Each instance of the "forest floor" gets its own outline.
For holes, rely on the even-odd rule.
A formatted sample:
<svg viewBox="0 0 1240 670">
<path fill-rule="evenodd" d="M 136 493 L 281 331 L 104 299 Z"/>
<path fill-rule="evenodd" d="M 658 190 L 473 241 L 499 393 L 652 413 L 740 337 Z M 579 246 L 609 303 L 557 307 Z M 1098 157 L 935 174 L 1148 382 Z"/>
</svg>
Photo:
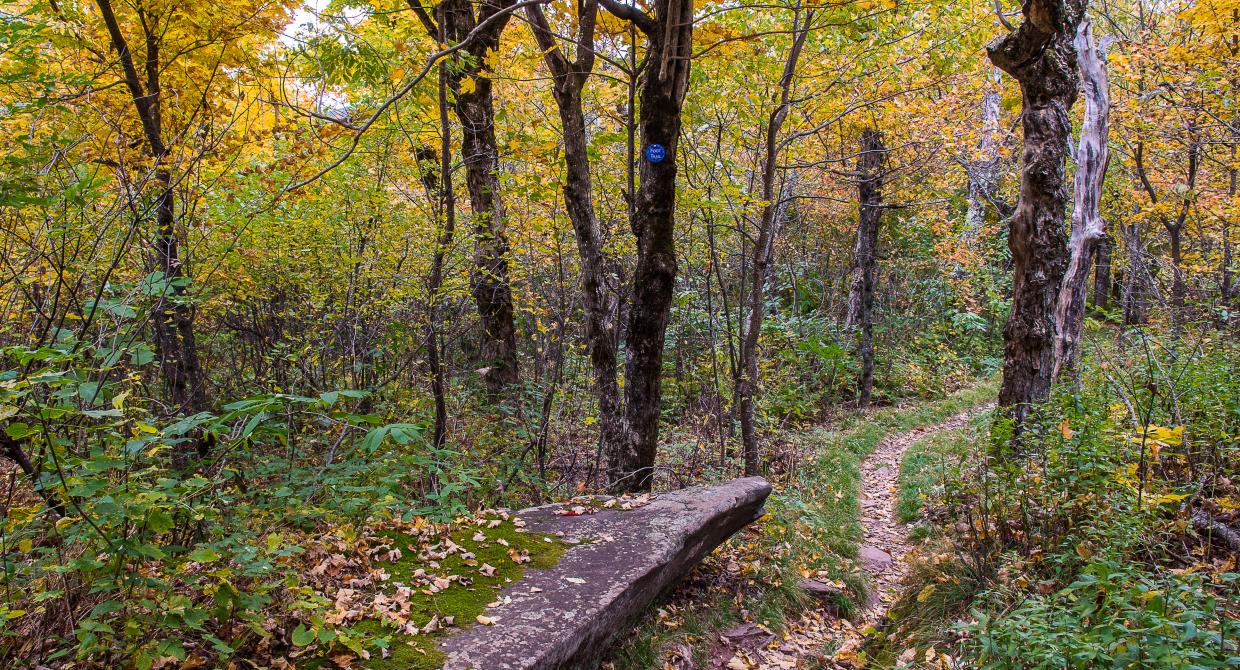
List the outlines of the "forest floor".
<svg viewBox="0 0 1240 670">
<path fill-rule="evenodd" d="M 851 668 L 864 641 L 866 629 L 880 625 L 892 604 L 898 599 L 902 581 L 907 573 L 908 559 L 916 549 L 909 537 L 907 524 L 900 520 L 898 512 L 900 468 L 906 451 L 915 444 L 940 432 L 962 428 L 977 414 L 994 406 L 988 403 L 958 413 L 942 422 L 897 433 L 883 440 L 861 464 L 860 515 L 863 537 L 858 556 L 872 584 L 869 600 L 854 622 L 837 619 L 829 612 L 810 610 L 788 625 L 786 638 L 779 644 L 760 651 L 752 661 L 741 657 L 730 659 L 725 667 L 731 669 Z M 823 652 L 832 649 L 832 656 L 822 656 Z"/>
<path fill-rule="evenodd" d="M 901 463 L 923 443 L 959 432 L 994 403 L 996 379 L 979 379 L 940 399 L 915 401 L 844 414 L 825 424 L 774 434 L 767 446 L 773 458 L 769 478 L 775 486 L 764 520 L 745 529 L 707 558 L 671 595 L 656 606 L 656 613 L 616 647 L 602 667 L 608 670 L 751 670 L 762 668 L 822 670 L 860 666 L 866 659 L 860 648 L 884 625 L 888 609 L 897 601 L 906 566 L 918 556 L 917 542 L 909 538 L 907 502 L 901 500 Z"/>
</svg>

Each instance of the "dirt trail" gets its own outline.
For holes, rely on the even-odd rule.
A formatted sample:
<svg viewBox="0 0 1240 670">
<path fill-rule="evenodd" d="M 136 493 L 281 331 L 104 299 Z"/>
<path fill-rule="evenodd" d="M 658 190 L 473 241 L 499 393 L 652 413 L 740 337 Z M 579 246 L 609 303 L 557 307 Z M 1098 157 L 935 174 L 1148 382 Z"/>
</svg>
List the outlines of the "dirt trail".
<svg viewBox="0 0 1240 670">
<path fill-rule="evenodd" d="M 964 427 L 975 414 L 986 409 L 987 405 L 963 411 L 939 424 L 918 428 L 894 435 L 882 441 L 874 451 L 861 463 L 862 481 L 860 507 L 860 518 L 863 529 L 863 540 L 859 552 L 859 558 L 871 578 L 875 591 L 864 616 L 865 623 L 873 623 L 881 619 L 898 595 L 899 586 L 908 569 L 905 558 L 911 547 L 908 539 L 907 526 L 899 521 L 897 509 L 898 499 L 899 471 L 905 452 L 914 444 L 932 434 Z"/>
<path fill-rule="evenodd" d="M 899 468 L 904 455 L 910 446 L 934 433 L 964 427 L 975 414 L 992 406 L 987 404 L 964 411 L 938 424 L 917 428 L 893 435 L 883 440 L 861 464 L 860 522 L 863 528 L 863 540 L 859 552 L 859 560 L 870 576 L 874 589 L 872 597 L 859 621 L 855 623 L 835 619 L 821 612 L 810 611 L 790 627 L 792 634 L 778 646 L 762 650 L 756 666 L 745 666 L 766 669 L 788 669 L 810 667 L 807 660 L 817 657 L 820 667 L 852 668 L 847 663 L 863 640 L 860 630 L 881 620 L 897 596 L 900 583 L 907 571 L 906 556 L 912 547 L 908 539 L 906 524 L 899 522 L 897 514 Z M 835 660 L 844 662 L 834 666 L 820 655 L 824 649 L 838 648 Z"/>
</svg>

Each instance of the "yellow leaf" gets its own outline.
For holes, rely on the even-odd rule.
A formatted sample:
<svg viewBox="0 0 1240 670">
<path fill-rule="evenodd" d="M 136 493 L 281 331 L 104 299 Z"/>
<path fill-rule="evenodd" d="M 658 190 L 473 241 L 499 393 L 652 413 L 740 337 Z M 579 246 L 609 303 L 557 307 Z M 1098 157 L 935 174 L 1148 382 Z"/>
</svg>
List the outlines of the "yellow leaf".
<svg viewBox="0 0 1240 670">
<path fill-rule="evenodd" d="M 917 601 L 923 603 L 933 594 L 936 589 L 936 585 L 932 584 L 929 584 L 920 591 L 917 596 Z"/>
<path fill-rule="evenodd" d="M 1069 427 L 1069 422 L 1066 417 L 1061 423 L 1059 427 L 1062 435 L 1065 440 L 1071 439 L 1075 432 Z"/>
<path fill-rule="evenodd" d="M 476 82 L 472 76 L 468 76 L 463 79 L 460 84 L 460 92 L 463 94 L 470 94 L 475 92 L 476 88 Z"/>
</svg>

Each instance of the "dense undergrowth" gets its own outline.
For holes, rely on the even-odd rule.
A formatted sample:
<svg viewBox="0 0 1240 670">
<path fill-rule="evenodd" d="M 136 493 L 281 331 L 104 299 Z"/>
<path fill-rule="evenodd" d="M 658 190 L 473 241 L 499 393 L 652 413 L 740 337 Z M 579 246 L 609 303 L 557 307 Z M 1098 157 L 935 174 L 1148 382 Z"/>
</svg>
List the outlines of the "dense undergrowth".
<svg viewBox="0 0 1240 670">
<path fill-rule="evenodd" d="M 690 578 L 687 584 L 660 606 L 657 616 L 633 634 L 616 652 L 611 661 L 615 670 L 635 670 L 658 667 L 673 660 L 692 668 L 708 659 L 721 631 L 746 621 L 776 632 L 807 608 L 825 605 L 811 599 L 797 583 L 806 577 L 839 588 L 839 595 L 826 607 L 843 616 L 853 615 L 869 593 L 866 579 L 856 559 L 861 534 L 858 503 L 861 461 L 888 435 L 931 424 L 992 399 L 996 390 L 993 379 L 967 386 L 939 400 L 883 408 L 870 413 L 846 415 L 833 425 L 786 434 L 776 451 L 785 454 L 786 470 L 772 474 L 776 488 L 767 505 L 768 517 L 715 552 Z"/>
<path fill-rule="evenodd" d="M 425 627 L 434 613 L 467 624 L 490 596 L 483 588 L 466 609 L 418 609 L 418 590 L 449 576 L 441 554 L 449 541 L 482 558 L 485 551 L 459 535 L 484 508 L 517 507 L 600 487 L 588 384 L 526 385 L 500 406 L 485 398 L 475 380 L 455 378 L 451 403 L 455 410 L 444 445 L 432 443 L 429 399 L 412 389 L 326 390 L 285 366 L 282 383 L 238 384 L 267 390 L 188 416 L 161 402 L 157 365 L 128 297 L 109 293 L 99 300 L 95 327 L 53 330 L 43 345 L 11 345 L 0 350 L 0 410 L 6 454 L 30 456 L 23 466 L 6 460 L 2 525 L 3 593 L 0 599 L 0 665 L 98 668 L 225 664 L 235 659 L 355 659 L 357 663 L 407 658 L 406 645 L 384 614 L 401 582 L 401 564 L 364 553 L 388 544 L 422 566 L 404 623 Z M 764 467 L 794 492 L 756 548 L 760 556 L 785 539 L 802 551 L 820 525 L 847 527 L 854 483 L 844 475 L 886 430 L 916 419 L 887 410 L 842 434 L 812 433 L 764 450 Z M 767 393 L 759 405 L 760 426 L 769 435 L 813 423 L 848 399 L 856 362 L 827 321 L 780 311 L 763 329 L 776 355 L 764 363 Z M 737 476 L 741 465 L 724 398 L 701 387 L 709 369 L 701 355 L 690 365 L 669 370 L 658 487 L 669 488 Z M 993 333 L 943 320 L 927 332 L 881 338 L 879 399 L 934 396 L 992 363 Z M 860 583 L 829 557 L 846 554 L 854 528 L 795 569 L 825 569 L 860 593 Z M 313 576 L 326 542 L 368 572 L 337 581 Z M 410 527 L 435 528 L 412 553 L 390 531 Z M 790 545 L 754 564 L 754 570 L 792 570 Z M 501 555 L 489 563 L 503 579 L 522 565 Z M 838 488 L 837 500 L 817 501 L 806 493 L 821 484 Z M 479 565 L 467 571 L 471 588 L 494 587 Z M 510 536 L 511 547 L 525 548 L 536 563 L 547 547 L 522 547 Z M 816 458 L 839 458 L 840 462 L 805 468 Z M 941 376 L 924 375 L 930 365 L 948 372 Z M 847 447 L 843 452 L 822 447 L 835 441 Z"/>
<path fill-rule="evenodd" d="M 1240 664 L 1240 586 L 1236 550 L 1224 536 L 1239 514 L 1240 382 L 1236 375 L 1240 355 L 1233 341 L 1204 338 L 1165 339 L 1131 332 L 1122 344 L 1095 347 L 1082 366 L 1080 386 L 1060 392 L 1043 410 L 1021 453 L 1012 453 L 1003 421 L 976 421 L 971 429 L 941 434 L 912 448 L 902 469 L 900 512 L 928 538 L 901 600 L 892 610 L 892 624 L 869 645 L 870 658 L 880 666 L 940 668 L 954 658 L 958 668 L 1222 668 Z"/>
</svg>

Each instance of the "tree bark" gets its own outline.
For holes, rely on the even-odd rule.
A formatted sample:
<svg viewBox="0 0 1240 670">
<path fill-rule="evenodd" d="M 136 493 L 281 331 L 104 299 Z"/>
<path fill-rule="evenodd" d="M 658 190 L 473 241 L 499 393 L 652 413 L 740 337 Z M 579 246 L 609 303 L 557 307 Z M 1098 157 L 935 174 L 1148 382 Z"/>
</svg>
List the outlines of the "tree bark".
<svg viewBox="0 0 1240 670">
<path fill-rule="evenodd" d="M 1084 83 L 1085 111 L 1077 150 L 1071 237 L 1069 242 L 1070 258 L 1058 296 L 1055 314 L 1056 327 L 1054 377 L 1058 378 L 1066 372 L 1074 371 L 1079 357 L 1079 345 L 1084 323 L 1087 281 L 1096 249 L 1106 237 L 1105 220 L 1101 217 L 1100 204 L 1109 158 L 1108 138 L 1110 105 L 1107 74 L 1102 54 L 1095 44 L 1090 19 L 1080 21 L 1074 40 L 1080 72 Z"/>
<path fill-rule="evenodd" d="M 489 399 L 498 400 L 509 386 L 519 381 L 514 307 L 509 278 L 510 245 L 507 239 L 498 173 L 499 160 L 495 129 L 494 95 L 490 75 L 485 72 L 488 53 L 497 52 L 502 32 L 511 14 L 504 14 L 487 26 L 455 59 L 448 76 L 454 99 L 453 108 L 462 128 L 462 151 L 476 240 L 474 263 L 471 274 L 471 290 L 479 315 L 482 331 L 480 360 Z M 444 0 L 436 9 L 438 21 L 433 20 L 417 0 L 407 1 L 433 39 L 460 43 L 480 24 L 510 7 L 515 0 L 484 0 L 476 14 L 469 0 Z"/>
<path fill-rule="evenodd" d="M 197 348 L 193 323 L 194 311 L 186 296 L 185 273 L 176 235 L 176 206 L 173 176 L 167 162 L 171 151 L 162 138 L 160 38 L 153 30 L 154 17 L 143 16 L 145 51 L 145 85 L 138 72 L 129 45 L 122 32 L 109 0 L 96 0 L 113 48 L 117 51 L 124 82 L 130 93 L 146 139 L 148 153 L 154 162 L 156 232 L 153 244 L 155 264 L 163 279 L 162 288 L 152 312 L 153 330 L 165 388 L 176 411 L 191 413 L 204 409 L 209 402 Z"/>
<path fill-rule="evenodd" d="M 553 78 L 553 96 L 557 104 L 562 127 L 565 166 L 564 197 L 569 218 L 573 226 L 580 259 L 587 349 L 593 371 L 594 390 L 599 406 L 599 447 L 602 454 L 615 453 L 623 447 L 623 412 L 618 380 L 616 312 L 617 306 L 609 261 L 603 249 L 605 241 L 594 210 L 588 146 L 582 103 L 582 90 L 592 71 L 595 58 L 594 33 L 598 9 L 597 0 L 584 0 L 579 5 L 578 28 L 575 57 L 571 62 L 563 53 L 540 5 L 526 7 L 529 24 Z"/>
<path fill-rule="evenodd" d="M 1095 259 L 1095 271 L 1091 305 L 1094 309 L 1101 312 L 1110 309 L 1110 299 L 1113 288 L 1113 278 L 1112 271 L 1114 244 L 1112 235 L 1107 232 L 1097 244 Z"/>
<path fill-rule="evenodd" d="M 625 389 L 625 440 L 607 459 L 610 485 L 616 491 L 649 490 L 652 485 L 659 429 L 664 342 L 677 268 L 674 242 L 677 151 L 681 128 L 681 108 L 688 88 L 692 54 L 693 0 L 655 0 L 653 18 L 634 6 L 611 0 L 601 0 L 602 6 L 615 16 L 632 22 L 648 38 L 644 78 L 641 82 L 639 132 L 642 147 L 661 144 L 667 153 L 661 161 L 640 160 L 640 183 L 634 196 L 632 225 L 637 238 L 637 261 L 632 280 L 632 300 L 626 332 Z"/>
<path fill-rule="evenodd" d="M 1182 234 L 1192 202 L 1199 166 L 1200 142 L 1194 137 L 1190 140 L 1186 176 L 1187 186 L 1181 199 L 1181 208 L 1174 219 L 1164 214 L 1160 215 L 1160 221 L 1168 237 L 1173 272 L 1171 290 L 1171 322 L 1173 331 L 1177 337 L 1182 332 L 1187 295 L 1187 282 L 1183 267 Z M 1135 148 L 1133 163 L 1139 179 L 1149 197 L 1151 205 L 1157 205 L 1160 197 L 1151 182 L 1146 171 L 1144 159 L 1144 142 L 1138 141 Z M 1195 128 L 1190 128 L 1190 134 L 1195 136 Z"/>
<path fill-rule="evenodd" d="M 764 313 L 764 293 L 778 231 L 779 218 L 786 204 L 782 187 L 777 190 L 778 162 L 781 146 L 779 136 L 792 104 L 791 95 L 792 83 L 813 15 L 812 9 L 803 18 L 799 4 L 796 9 L 793 28 L 794 39 L 787 55 L 772 110 L 766 123 L 762 173 L 762 211 L 753 255 L 748 317 L 742 337 L 740 351 L 741 365 L 735 388 L 736 399 L 739 404 L 742 439 L 746 476 L 758 475 L 760 454 L 756 436 L 754 399 L 759 375 L 759 342 Z"/>
<path fill-rule="evenodd" d="M 1054 371 L 1055 310 L 1059 289 L 1068 264 L 1068 254 L 1064 238 L 1064 215 L 1068 199 L 1065 178 L 1065 163 L 1071 129 L 1068 113 L 1077 96 L 1078 78 L 1073 39 L 1085 8 L 1084 0 L 1030 0 L 1023 5 L 1024 21 L 1016 30 L 992 42 L 986 49 L 992 62 L 1020 82 L 1023 102 L 1023 132 L 1022 179 L 1018 204 L 1010 223 L 1009 242 L 1014 268 L 1011 314 L 1005 327 L 1004 369 L 999 401 L 1013 422 L 1016 439 L 1033 405 L 1048 398 Z"/>
<path fill-rule="evenodd" d="M 441 140 L 438 154 L 429 148 L 420 152 L 419 159 L 426 162 L 422 167 L 422 181 L 429 197 L 434 199 L 437 205 L 437 219 L 441 224 L 433 255 L 428 287 L 427 357 L 432 379 L 432 393 L 434 404 L 433 443 L 436 448 L 442 448 L 446 442 L 447 420 L 447 381 L 441 358 L 441 345 L 439 333 L 439 304 L 445 260 L 455 234 L 455 196 L 452 180 L 452 149 L 451 126 L 448 116 L 448 67 L 446 61 L 439 64 L 439 117 Z M 433 165 L 437 156 L 439 160 L 438 166 Z"/>
<path fill-rule="evenodd" d="M 1128 252 L 1128 267 L 1123 284 L 1123 325 L 1128 326 L 1145 324 L 1147 317 L 1147 301 L 1151 284 L 1142 244 L 1140 225 L 1132 222 L 1125 230 L 1125 246 Z"/>
<path fill-rule="evenodd" d="M 873 305 L 877 271 L 877 251 L 882 212 L 882 171 L 886 153 L 879 131 L 867 129 L 860 135 L 856 169 L 858 189 L 859 213 L 857 235 L 854 247 L 854 267 L 848 302 L 847 327 L 857 331 L 857 354 L 861 364 L 857 382 L 858 403 L 861 408 L 868 407 L 872 399 L 874 359 L 873 324 Z"/>
<path fill-rule="evenodd" d="M 1182 334 L 1186 317 L 1188 289 L 1187 279 L 1183 262 L 1183 233 L 1194 195 L 1200 161 L 1200 142 L 1194 137 L 1190 140 L 1187 171 L 1187 187 L 1182 198 L 1180 209 L 1174 221 L 1164 216 L 1163 223 L 1169 239 L 1173 273 L 1171 292 L 1171 319 L 1173 331 L 1177 337 Z M 1196 129 L 1190 128 L 1190 134 Z"/>
<path fill-rule="evenodd" d="M 1222 223 L 1222 251 L 1220 281 L 1220 304 L 1222 316 L 1220 325 L 1225 326 L 1233 319 L 1231 303 L 1237 286 L 1233 279 L 1232 265 L 1233 255 L 1231 240 L 1231 231 L 1232 221 L 1225 217 Z M 1240 171 L 1237 167 L 1237 147 L 1240 143 L 1240 117 L 1233 118 L 1231 139 L 1228 195 L 1230 202 L 1235 202 L 1240 184 Z M 1233 51 L 1240 50 L 1240 44 L 1237 44 Z M 1233 91 L 1238 88 L 1233 79 Z"/>
<path fill-rule="evenodd" d="M 993 206 L 1001 218 L 1010 214 L 1010 206 L 998 202 L 998 192 L 1000 157 L 998 151 L 1002 132 L 999 123 L 1001 97 L 997 90 L 988 90 L 983 96 L 981 104 L 981 132 L 975 157 L 965 163 L 968 179 L 967 207 L 964 230 L 966 245 L 974 245 L 984 227 L 987 204 Z"/>
</svg>

